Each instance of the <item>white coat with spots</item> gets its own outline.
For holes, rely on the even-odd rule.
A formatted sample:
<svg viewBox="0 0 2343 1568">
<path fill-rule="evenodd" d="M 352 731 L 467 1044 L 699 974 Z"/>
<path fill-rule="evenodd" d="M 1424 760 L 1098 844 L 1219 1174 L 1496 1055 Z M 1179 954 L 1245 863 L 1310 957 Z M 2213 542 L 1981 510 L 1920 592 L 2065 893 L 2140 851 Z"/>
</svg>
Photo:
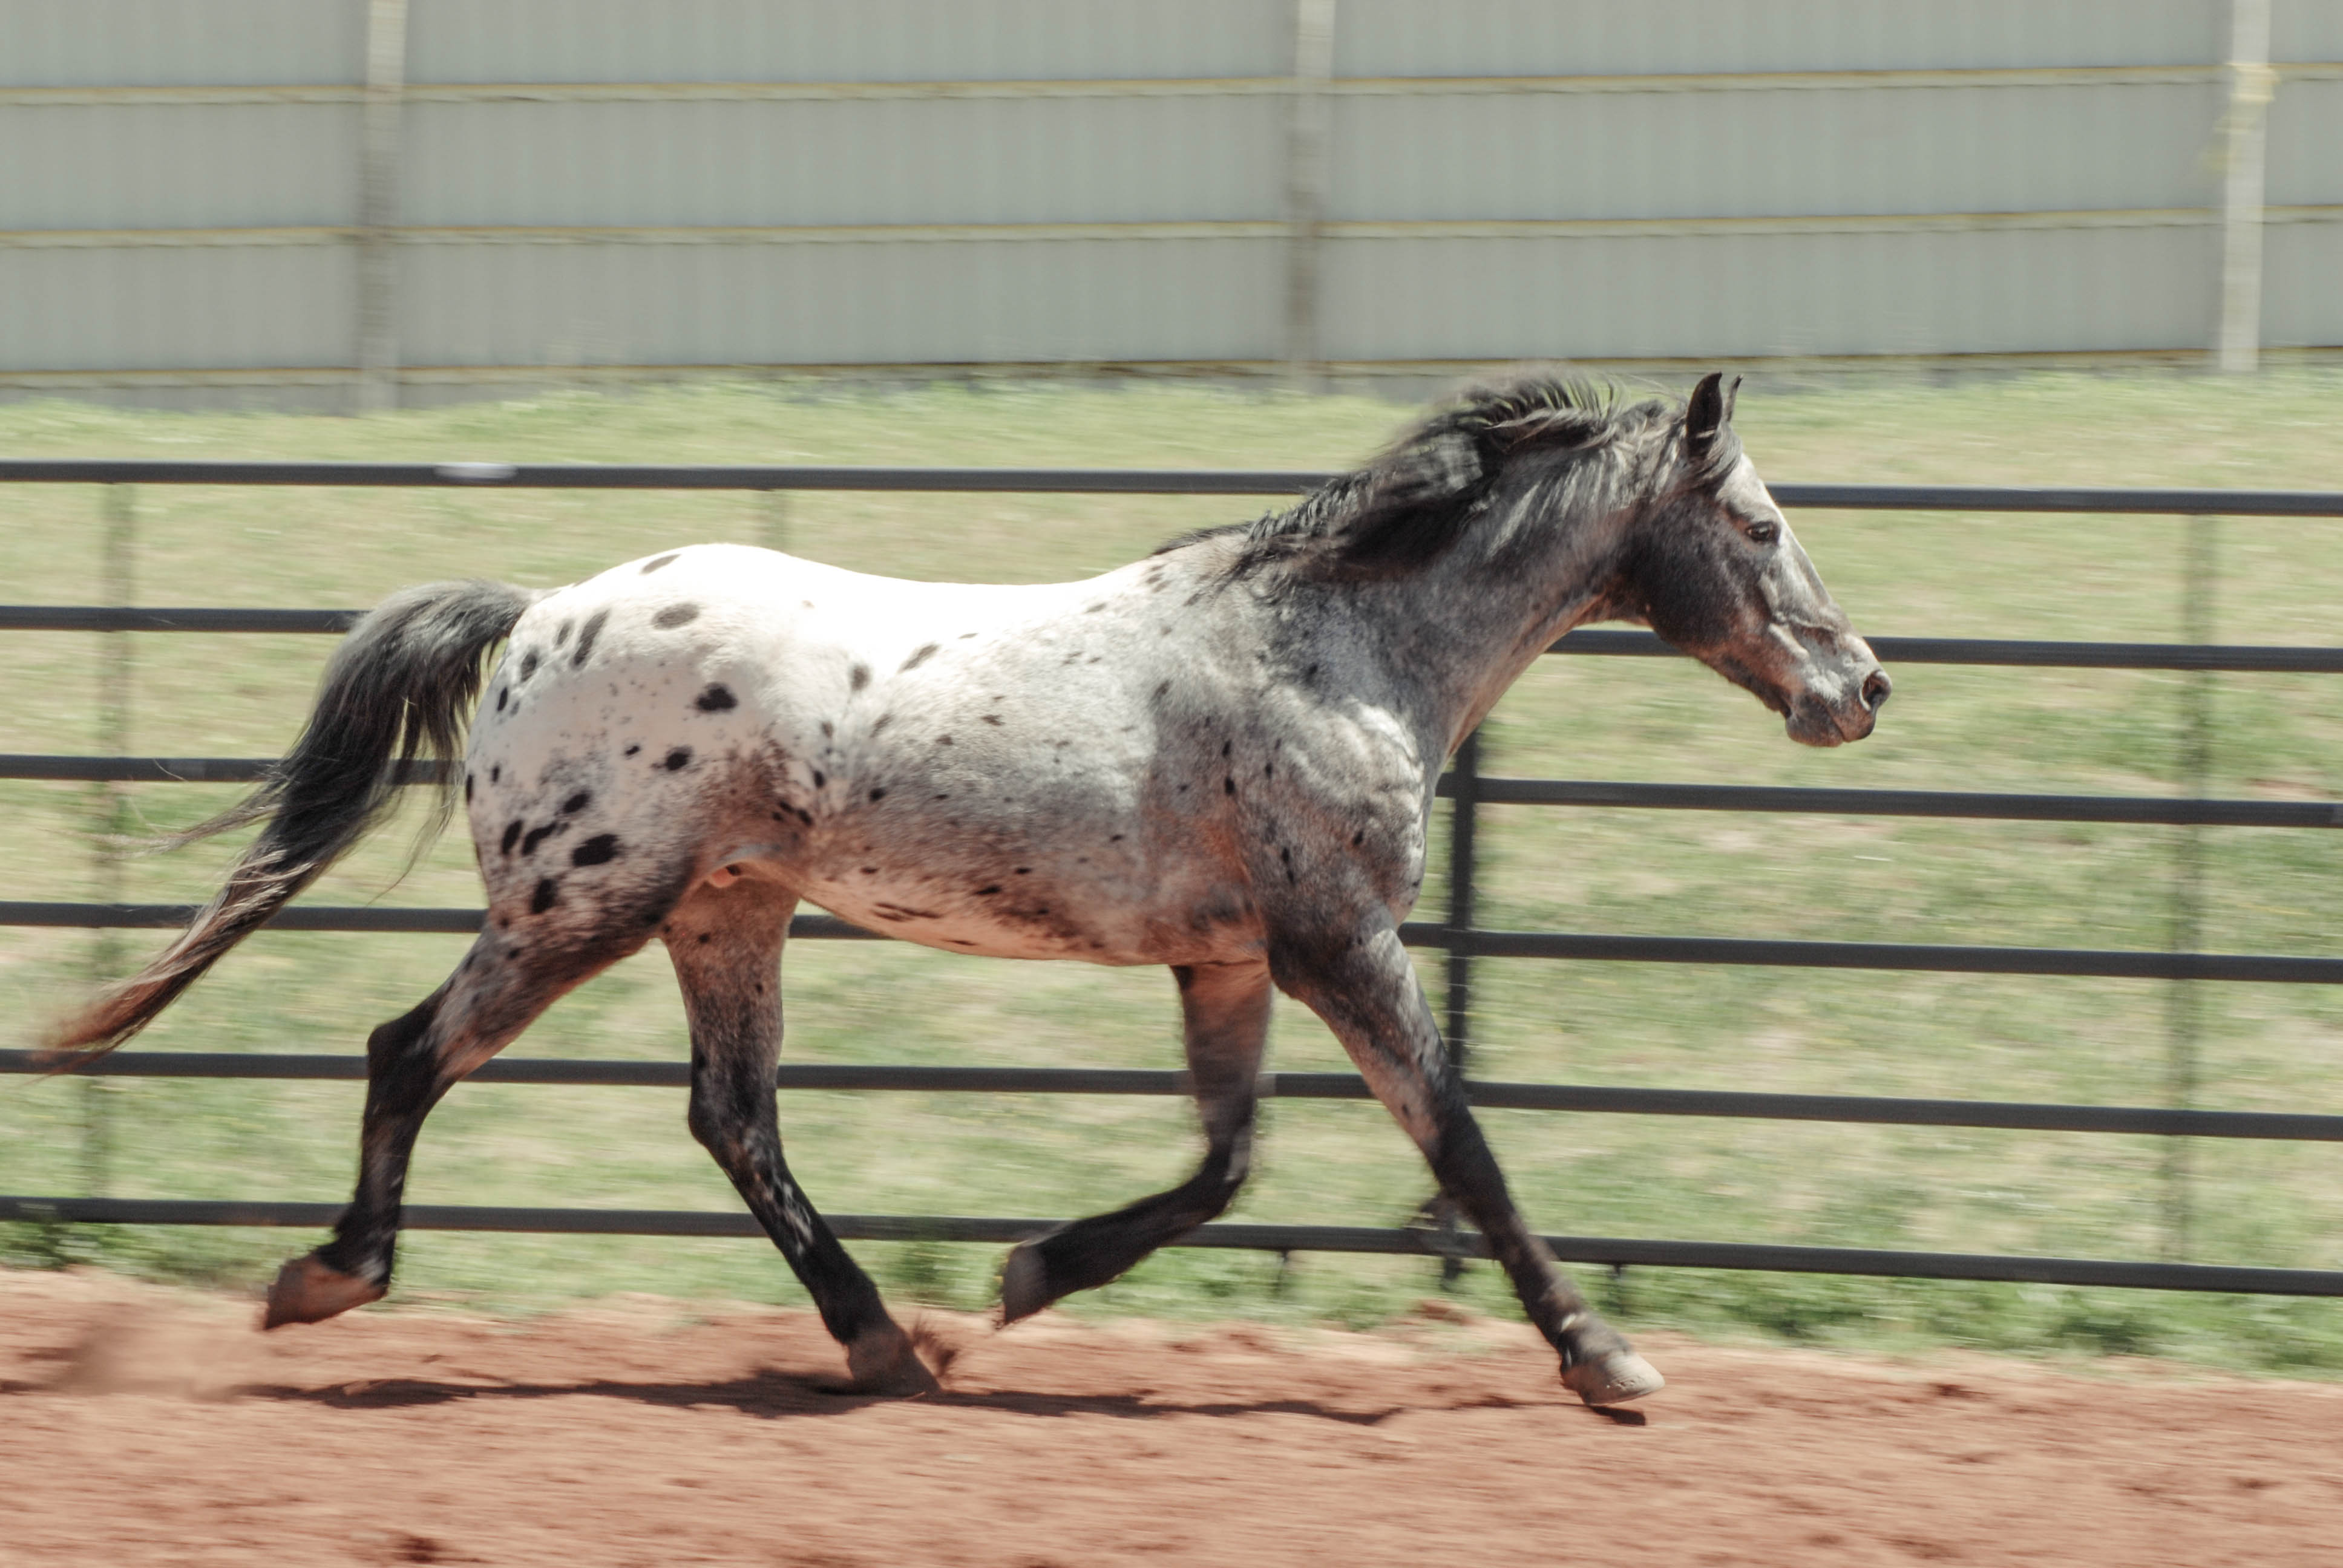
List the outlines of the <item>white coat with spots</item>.
<svg viewBox="0 0 2343 1568">
<path fill-rule="evenodd" d="M 708 545 L 659 554 L 546 595 L 489 583 L 439 584 L 394 596 L 337 653 L 308 729 L 260 792 L 211 826 L 266 822 L 219 896 L 166 953 L 55 1032 L 59 1048 L 102 1050 L 127 1038 L 380 819 L 400 760 L 452 749 L 477 698 L 461 789 L 489 900 L 486 929 L 445 986 L 372 1036 L 359 1186 L 330 1243 L 287 1265 L 269 1298 L 268 1324 L 319 1321 L 387 1290 L 408 1153 L 432 1103 L 568 989 L 658 937 L 677 968 L 693 1040 L 690 1122 L 807 1286 L 862 1385 L 899 1392 L 934 1386 L 913 1346 L 788 1171 L 774 1116 L 779 960 L 791 913 L 805 900 L 875 931 L 965 954 L 1172 968 L 1207 1152 L 1181 1186 L 1021 1242 L 1003 1265 L 1004 1322 L 1116 1274 L 1223 1210 L 1245 1177 L 1272 990 L 1286 990 L 1326 1020 L 1506 1271 L 1574 1391 L 1594 1404 L 1649 1393 L 1659 1375 L 1585 1306 L 1513 1205 L 1446 1056 L 1397 930 L 1418 894 L 1437 769 L 1515 677 L 1573 625 L 1611 618 L 1645 624 L 1781 712 L 1794 739 L 1829 746 L 1868 734 L 1889 682 L 1823 585 L 1732 434 L 1730 389 L 1708 377 L 1685 405 L 1610 406 L 1574 384 L 1530 378 L 1438 411 L 1378 459 L 1276 517 L 1193 538 L 1089 582 L 1021 588 L 896 582 L 739 546 Z M 480 660 L 501 639 L 508 648 L 482 693 Z"/>
</svg>

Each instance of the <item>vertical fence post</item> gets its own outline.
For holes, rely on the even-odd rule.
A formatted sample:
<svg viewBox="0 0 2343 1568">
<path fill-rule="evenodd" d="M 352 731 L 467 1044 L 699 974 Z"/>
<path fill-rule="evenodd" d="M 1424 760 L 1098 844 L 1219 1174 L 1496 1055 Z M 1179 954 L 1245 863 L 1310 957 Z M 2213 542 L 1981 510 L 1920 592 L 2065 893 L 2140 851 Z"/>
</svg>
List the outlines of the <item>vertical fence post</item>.
<svg viewBox="0 0 2343 1568">
<path fill-rule="evenodd" d="M 1288 126 L 1287 265 L 1283 357 L 1287 381 L 1299 390 L 1317 386 L 1322 366 L 1319 336 L 1320 256 L 1328 175 L 1331 105 L 1326 89 L 1332 75 L 1336 0 L 1294 0 L 1294 48 Z"/>
<path fill-rule="evenodd" d="M 1471 1038 L 1471 931 L 1473 924 L 1476 874 L 1475 832 L 1479 795 L 1480 739 L 1477 729 L 1458 748 L 1451 772 L 1452 797 L 1448 907 L 1446 915 L 1444 1050 L 1451 1064 L 1460 1076 L 1466 1070 Z M 1425 1215 L 1436 1231 L 1442 1257 L 1441 1282 L 1443 1289 L 1452 1289 L 1463 1274 L 1460 1218 L 1455 1204 L 1443 1192 L 1426 1205 Z"/>
<path fill-rule="evenodd" d="M 96 747 L 103 756 L 126 756 L 130 749 L 134 643 L 126 632 L 103 632 L 98 673 Z M 128 606 L 135 599 L 136 494 L 131 485 L 103 486 L 99 602 L 110 606 Z M 124 900 L 124 858 L 118 840 L 131 827 L 128 786 L 117 780 L 96 785 L 93 801 L 93 890 L 97 902 L 114 903 Z M 114 1083 L 109 1079 L 85 1074 L 79 1081 L 83 1122 L 83 1178 L 88 1195 L 106 1196 L 112 1181 Z M 103 928 L 95 932 L 90 956 L 93 979 L 103 984 L 118 977 L 122 968 L 121 940 L 116 930 Z"/>
<path fill-rule="evenodd" d="M 770 488 L 757 494 L 759 503 L 756 543 L 762 548 L 779 551 L 787 549 L 788 528 L 790 508 L 790 491 Z"/>
<path fill-rule="evenodd" d="M 2186 525 L 2180 607 L 2184 635 L 2190 644 L 2204 645 L 2214 638 L 2219 521 L 2210 516 L 2195 516 Z M 2201 987 L 2186 980 L 2171 981 L 2167 997 L 2166 1103 L 2177 1110 L 2191 1107 L 2197 1083 L 2203 1020 Z M 2213 673 L 2199 669 L 2184 674 L 2177 779 L 2183 796 L 2202 799 L 2209 792 L 2213 741 Z M 2178 953 L 2200 950 L 2203 944 L 2204 868 L 2203 829 L 2188 824 L 2178 828 L 2173 879 L 2170 948 Z M 2192 1223 L 2190 1141 L 2177 1136 L 2166 1140 L 2162 1175 L 2163 1246 L 2167 1261 L 2183 1261 L 2189 1251 Z"/>
<path fill-rule="evenodd" d="M 1479 790 L 1480 737 L 1477 729 L 1464 739 L 1455 754 L 1451 777 L 1453 787 L 1445 962 L 1446 992 L 1445 1042 L 1448 1058 L 1459 1073 L 1465 1071 L 1471 1035 L 1471 976 L 1473 957 L 1469 944 L 1475 914 L 1476 852 L 1475 835 Z"/>
<path fill-rule="evenodd" d="M 2267 116 L 2277 80 L 2268 62 L 2271 0 L 2231 0 L 2232 35 L 2228 65 L 2229 95 L 2217 141 L 2223 173 L 2221 292 L 2216 367 L 2224 374 L 2251 374 L 2258 367 L 2263 283 L 2263 226 L 2266 177 Z"/>
<path fill-rule="evenodd" d="M 359 176 L 357 310 L 357 410 L 364 414 L 397 407 L 398 360 L 396 232 L 398 217 L 407 25 L 407 0 L 367 0 Z"/>
</svg>

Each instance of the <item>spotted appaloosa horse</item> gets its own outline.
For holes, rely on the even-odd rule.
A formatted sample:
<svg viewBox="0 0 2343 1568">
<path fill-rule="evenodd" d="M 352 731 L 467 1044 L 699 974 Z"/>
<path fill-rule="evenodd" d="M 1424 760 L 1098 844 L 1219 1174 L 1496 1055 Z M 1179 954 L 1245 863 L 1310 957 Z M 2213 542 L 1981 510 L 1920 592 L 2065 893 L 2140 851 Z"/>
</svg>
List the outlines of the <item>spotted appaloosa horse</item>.
<svg viewBox="0 0 2343 1568">
<path fill-rule="evenodd" d="M 163 955 L 53 1031 L 59 1050 L 101 1052 L 126 1040 L 379 821 L 400 762 L 455 752 L 490 648 L 509 639 L 472 724 L 460 786 L 489 900 L 485 930 L 437 991 L 370 1036 L 359 1182 L 330 1242 L 284 1267 L 268 1298 L 266 1325 L 320 1321 L 387 1293 L 408 1156 L 429 1108 L 568 989 L 659 937 L 678 971 L 693 1046 L 689 1121 L 804 1283 L 862 1387 L 907 1393 L 934 1386 L 908 1338 L 789 1173 L 776 1127 L 779 961 L 792 910 L 808 900 L 875 930 L 972 955 L 1172 967 L 1207 1145 L 1201 1169 L 1181 1186 L 1019 1244 L 1003 1271 L 1004 1322 L 1105 1281 L 1225 1209 L 1245 1176 L 1272 986 L 1322 1016 L 1491 1247 L 1586 1403 L 1615 1403 L 1660 1388 L 1660 1375 L 1586 1306 L 1516 1210 L 1443 1047 L 1397 930 L 1420 891 L 1433 784 L 1443 760 L 1538 654 L 1574 625 L 1607 618 L 1643 622 L 1784 714 L 1792 739 L 1825 747 L 1866 736 L 1890 682 L 1802 553 L 1730 427 L 1731 391 L 1710 375 L 1684 405 L 1612 406 L 1577 384 L 1532 377 L 1469 397 L 1426 419 L 1378 459 L 1259 523 L 1192 536 L 1099 578 L 1045 586 L 969 586 L 879 579 L 755 548 L 709 544 L 656 555 L 549 593 L 474 580 L 403 590 L 361 621 L 334 657 L 306 732 L 254 797 L 198 832 L 265 821 L 222 891 Z"/>
</svg>

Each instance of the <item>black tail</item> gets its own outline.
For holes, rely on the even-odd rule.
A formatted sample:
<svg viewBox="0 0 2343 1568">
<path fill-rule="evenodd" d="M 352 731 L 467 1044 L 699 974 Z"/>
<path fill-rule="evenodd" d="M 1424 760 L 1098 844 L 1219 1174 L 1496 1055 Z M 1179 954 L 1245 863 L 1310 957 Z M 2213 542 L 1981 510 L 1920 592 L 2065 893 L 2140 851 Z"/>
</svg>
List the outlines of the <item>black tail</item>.
<svg viewBox="0 0 2343 1568">
<path fill-rule="evenodd" d="M 473 579 L 402 589 L 353 628 L 327 667 L 316 707 L 297 743 L 256 791 L 229 810 L 170 840 L 177 845 L 265 819 L 267 826 L 237 860 L 225 886 L 164 953 L 48 1031 L 45 1045 L 54 1052 L 101 1056 L 133 1037 L 217 960 L 341 858 L 389 812 L 402 766 L 427 756 L 455 759 L 485 672 L 484 656 L 508 634 L 538 593 L 503 584 Z M 438 824 L 452 811 L 456 781 L 452 769 L 438 800 Z"/>
</svg>

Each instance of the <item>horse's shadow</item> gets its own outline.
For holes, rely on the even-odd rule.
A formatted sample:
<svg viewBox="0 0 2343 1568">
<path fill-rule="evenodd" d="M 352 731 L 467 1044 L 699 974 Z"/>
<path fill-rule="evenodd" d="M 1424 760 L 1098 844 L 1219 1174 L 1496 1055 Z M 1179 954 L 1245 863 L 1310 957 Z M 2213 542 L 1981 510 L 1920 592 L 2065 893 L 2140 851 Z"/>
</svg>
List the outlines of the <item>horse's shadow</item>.
<svg viewBox="0 0 2343 1568">
<path fill-rule="evenodd" d="M 355 1410 L 402 1409 L 473 1401 L 608 1398 L 668 1408 L 714 1408 L 767 1419 L 818 1418 L 850 1414 L 888 1402 L 821 1378 L 767 1369 L 731 1379 L 686 1382 L 588 1382 L 475 1383 L 399 1378 L 325 1387 L 248 1383 L 237 1391 L 239 1397 Z M 1304 1398 L 1198 1402 L 1162 1399 L 1141 1393 L 1073 1394 L 1016 1391 L 960 1392 L 947 1390 L 920 1402 L 931 1407 L 988 1411 L 1039 1418 L 1098 1415 L 1142 1421 L 1180 1414 L 1230 1416 L 1269 1414 L 1301 1415 L 1350 1426 L 1373 1427 L 1414 1406 L 1350 1411 Z"/>
</svg>

